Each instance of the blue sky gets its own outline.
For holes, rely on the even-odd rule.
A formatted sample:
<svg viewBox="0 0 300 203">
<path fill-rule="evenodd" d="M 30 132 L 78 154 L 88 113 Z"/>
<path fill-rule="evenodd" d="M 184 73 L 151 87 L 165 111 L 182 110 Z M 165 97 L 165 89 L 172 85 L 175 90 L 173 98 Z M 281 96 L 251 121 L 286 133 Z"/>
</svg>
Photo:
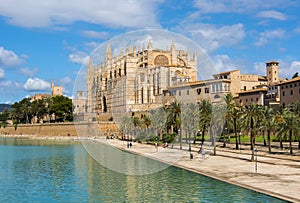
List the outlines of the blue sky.
<svg viewBox="0 0 300 203">
<path fill-rule="evenodd" d="M 300 72 L 300 56 L 299 52 L 300 36 L 300 2 L 296 0 L 197 0 L 193 1 L 175 0 L 127 0 L 116 0 L 112 1 L 104 0 L 88 0 L 84 1 L 74 0 L 9 0 L 11 1 L 0 1 L 0 103 L 13 103 L 27 96 L 37 93 L 50 93 L 50 84 L 52 80 L 58 85 L 62 85 L 64 89 L 64 94 L 71 97 L 76 76 L 81 66 L 96 46 L 105 42 L 109 39 L 127 32 L 147 28 L 162 29 L 181 34 L 193 40 L 206 50 L 218 71 L 225 71 L 239 68 L 244 73 L 252 73 L 265 75 L 265 62 L 272 60 L 280 61 L 280 77 L 290 79 L 295 72 Z"/>
</svg>

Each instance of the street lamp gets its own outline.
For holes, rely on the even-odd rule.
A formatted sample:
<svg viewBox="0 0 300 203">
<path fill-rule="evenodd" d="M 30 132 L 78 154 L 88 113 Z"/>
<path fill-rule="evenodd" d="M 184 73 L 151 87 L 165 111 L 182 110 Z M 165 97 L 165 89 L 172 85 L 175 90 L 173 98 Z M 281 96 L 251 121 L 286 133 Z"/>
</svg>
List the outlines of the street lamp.
<svg viewBox="0 0 300 203">
<path fill-rule="evenodd" d="M 257 154 L 258 150 L 255 148 L 253 149 L 255 153 L 255 173 L 257 173 Z"/>
<path fill-rule="evenodd" d="M 181 131 L 182 130 L 178 129 L 179 140 L 180 144 L 180 149 L 182 149 L 182 142 L 181 135 Z"/>
<path fill-rule="evenodd" d="M 193 159 L 193 154 L 191 152 L 191 140 L 190 135 L 189 133 L 189 138 L 188 142 L 189 146 L 190 158 L 190 160 Z"/>
</svg>

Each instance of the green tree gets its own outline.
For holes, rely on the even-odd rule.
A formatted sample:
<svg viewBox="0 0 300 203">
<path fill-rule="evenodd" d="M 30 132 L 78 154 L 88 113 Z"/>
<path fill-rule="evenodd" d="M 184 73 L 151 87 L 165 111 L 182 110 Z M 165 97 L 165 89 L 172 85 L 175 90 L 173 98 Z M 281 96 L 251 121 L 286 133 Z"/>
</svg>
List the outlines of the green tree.
<svg viewBox="0 0 300 203">
<path fill-rule="evenodd" d="M 263 106 L 262 109 L 263 117 L 261 117 L 261 122 L 260 129 L 267 132 L 268 151 L 270 154 L 271 152 L 271 134 L 275 129 L 276 128 L 275 121 L 275 113 L 273 109 L 267 106 Z"/>
<path fill-rule="evenodd" d="M 282 137 L 283 138 L 288 138 L 289 144 L 290 154 L 293 154 L 293 150 L 292 143 L 293 137 L 298 133 L 299 129 L 298 123 L 299 121 L 296 116 L 295 113 L 290 110 L 291 109 L 286 108 L 283 114 L 284 122 L 282 122 L 280 126 L 280 130 L 278 136 Z"/>
<path fill-rule="evenodd" d="M 37 118 L 37 122 L 39 122 L 46 114 L 47 116 L 47 110 L 46 103 L 44 99 L 39 99 L 41 100 L 36 100 L 31 103 L 32 111 L 33 116 L 36 116 Z"/>
<path fill-rule="evenodd" d="M 1 113 L 0 114 L 0 127 L 1 127 L 5 128 L 7 125 L 7 121 L 9 118 L 9 111 L 7 109 L 3 109 L 5 110 Z"/>
<path fill-rule="evenodd" d="M 298 120 L 300 120 L 300 101 L 296 101 L 298 102 L 293 103 L 291 107 L 292 110 L 295 114 Z M 298 149 L 300 149 L 300 134 L 298 134 Z"/>
<path fill-rule="evenodd" d="M 251 161 L 254 161 L 254 156 L 255 138 L 257 130 L 258 118 L 262 117 L 262 113 L 258 105 L 253 103 L 252 103 L 248 106 L 246 106 L 243 108 L 242 119 L 244 119 L 244 124 L 243 122 L 244 127 L 250 134 L 250 138 L 251 148 L 250 148 L 252 152 Z"/>
<path fill-rule="evenodd" d="M 55 120 L 58 121 L 71 121 L 73 120 L 72 105 L 72 101 L 70 98 L 63 96 L 54 96 L 56 97 L 52 97 L 51 102 L 49 105 L 49 113 L 55 115 Z"/>
<path fill-rule="evenodd" d="M 207 100 L 202 100 L 199 104 L 199 127 L 200 127 L 202 131 L 201 132 L 202 138 L 201 136 L 201 141 L 200 150 L 202 150 L 205 138 L 205 134 L 207 130 L 208 129 L 210 124 L 212 111 L 212 107 L 211 103 Z"/>
<path fill-rule="evenodd" d="M 233 97 L 231 93 L 228 94 L 227 93 L 224 99 L 226 104 L 225 121 L 225 128 L 226 130 L 224 134 L 223 132 L 223 147 L 226 147 L 226 143 L 227 137 L 225 136 L 228 136 L 228 140 L 230 140 L 229 135 L 230 128 L 231 116 L 232 110 L 234 106 L 233 105 Z"/>
<path fill-rule="evenodd" d="M 31 105 L 30 98 L 25 98 L 18 102 L 15 102 L 12 106 L 12 111 L 11 109 L 12 115 L 13 120 L 15 120 L 15 123 L 30 123 L 32 118 L 33 118 L 32 109 Z"/>
</svg>

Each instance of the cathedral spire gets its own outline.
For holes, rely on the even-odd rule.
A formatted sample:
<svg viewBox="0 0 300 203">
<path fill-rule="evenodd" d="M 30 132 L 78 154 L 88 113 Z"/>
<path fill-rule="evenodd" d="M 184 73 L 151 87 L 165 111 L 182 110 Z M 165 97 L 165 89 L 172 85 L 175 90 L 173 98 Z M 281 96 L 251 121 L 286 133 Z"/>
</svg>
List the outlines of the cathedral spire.
<svg viewBox="0 0 300 203">
<path fill-rule="evenodd" d="M 106 49 L 106 54 L 105 59 L 107 60 L 112 58 L 112 54 L 111 49 L 110 42 L 108 41 Z"/>
<path fill-rule="evenodd" d="M 152 50 L 152 44 L 150 39 L 148 42 L 147 48 L 148 50 Z"/>
</svg>

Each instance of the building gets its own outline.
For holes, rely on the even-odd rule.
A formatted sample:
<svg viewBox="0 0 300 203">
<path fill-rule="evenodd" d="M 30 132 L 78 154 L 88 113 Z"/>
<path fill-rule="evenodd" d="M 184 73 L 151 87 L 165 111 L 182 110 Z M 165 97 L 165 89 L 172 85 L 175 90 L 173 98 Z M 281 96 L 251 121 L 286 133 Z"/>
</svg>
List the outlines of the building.
<svg viewBox="0 0 300 203">
<path fill-rule="evenodd" d="M 125 54 L 121 51 L 119 55 L 113 56 L 111 51 L 110 42 L 107 46 L 104 60 L 101 63 L 94 66 L 90 58 L 88 66 L 86 84 L 87 94 L 86 113 L 98 114 L 98 118 L 106 114 L 111 117 L 111 113 L 122 112 L 140 112 L 147 111 L 161 106 L 170 105 L 173 101 L 178 101 L 182 103 L 188 103 L 199 102 L 205 99 L 209 100 L 213 103 L 223 102 L 226 95 L 231 93 L 235 100 L 239 101 L 242 105 L 248 105 L 251 103 L 255 103 L 259 105 L 267 105 L 275 108 L 279 106 L 280 102 L 280 98 L 284 98 L 281 103 L 287 105 L 299 99 L 300 90 L 296 88 L 299 84 L 297 79 L 283 82 L 279 75 L 279 62 L 273 61 L 266 62 L 266 76 L 251 74 L 243 74 L 238 70 L 227 71 L 212 75 L 212 79 L 197 81 L 197 53 L 193 53 L 193 57 L 190 57 L 189 51 L 177 50 L 173 42 L 169 50 L 153 49 L 151 42 L 149 41 L 146 49 L 136 50 L 136 48 L 131 46 L 127 47 Z"/>
<path fill-rule="evenodd" d="M 51 86 L 51 94 L 35 94 L 35 95 L 31 97 L 31 101 L 33 101 L 43 99 L 50 98 L 54 96 L 62 96 L 63 94 L 63 90 L 62 86 L 55 86 L 54 81 L 52 81 Z"/>
<path fill-rule="evenodd" d="M 279 83 L 278 84 L 280 95 L 280 104 L 284 106 L 285 107 L 292 106 L 290 105 L 294 103 L 300 101 L 300 77 L 297 77 L 290 80 L 283 81 Z"/>
<path fill-rule="evenodd" d="M 72 100 L 73 106 L 73 113 L 76 114 L 82 114 L 86 113 L 86 98 L 84 96 L 84 91 L 77 91 L 77 98 Z"/>
<path fill-rule="evenodd" d="M 126 112 L 147 111 L 162 105 L 163 95 L 164 90 L 170 87 L 196 81 L 197 75 L 196 66 L 197 68 L 197 54 L 195 51 L 191 60 L 190 51 L 177 50 L 174 43 L 172 43 L 170 49 L 163 50 L 159 49 L 153 49 L 151 42 L 149 41 L 146 50 L 143 46 L 142 50 L 136 50 L 136 48 L 131 46 L 127 47 L 125 53 L 121 53 L 117 56 L 112 56 L 111 48 L 109 42 L 107 46 L 105 58 L 101 64 L 93 66 L 91 58 L 89 62 L 87 74 L 87 109 L 88 113 L 94 113 L 98 114 L 103 113 Z"/>
<path fill-rule="evenodd" d="M 63 90 L 62 86 L 56 86 L 54 85 L 54 81 L 52 81 L 51 86 L 51 96 L 59 96 L 63 95 Z"/>
</svg>

